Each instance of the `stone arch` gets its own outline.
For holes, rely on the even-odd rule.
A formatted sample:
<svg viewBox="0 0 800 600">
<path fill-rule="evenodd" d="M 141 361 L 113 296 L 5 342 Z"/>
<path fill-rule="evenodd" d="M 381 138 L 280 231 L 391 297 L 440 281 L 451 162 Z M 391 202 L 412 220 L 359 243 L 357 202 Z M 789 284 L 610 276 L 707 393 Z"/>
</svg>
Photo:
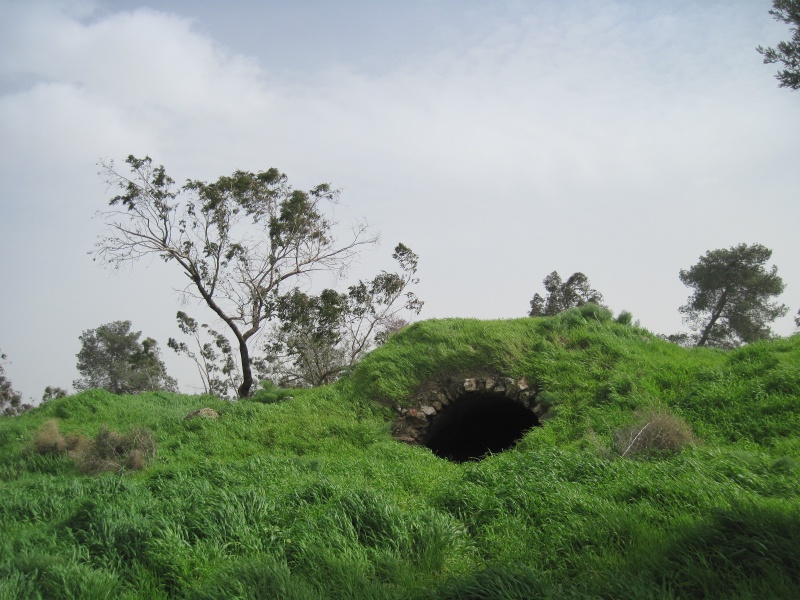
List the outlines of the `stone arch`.
<svg viewBox="0 0 800 600">
<path fill-rule="evenodd" d="M 458 462 L 479 459 L 488 452 L 494 453 L 509 449 L 531 427 L 539 425 L 546 415 L 546 407 L 537 401 L 537 392 L 526 380 L 503 377 L 472 377 L 457 381 L 453 380 L 430 386 L 418 396 L 410 407 L 396 408 L 398 415 L 391 430 L 395 438 L 406 443 L 429 447 L 437 456 Z"/>
</svg>

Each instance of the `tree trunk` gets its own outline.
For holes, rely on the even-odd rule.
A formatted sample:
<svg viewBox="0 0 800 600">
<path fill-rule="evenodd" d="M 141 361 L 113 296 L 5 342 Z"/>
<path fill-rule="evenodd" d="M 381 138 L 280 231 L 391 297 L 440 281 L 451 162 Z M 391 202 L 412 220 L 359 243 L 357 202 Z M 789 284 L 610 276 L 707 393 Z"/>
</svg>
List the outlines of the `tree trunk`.
<svg viewBox="0 0 800 600">
<path fill-rule="evenodd" d="M 249 396 L 253 383 L 252 373 L 249 356 L 249 350 L 245 341 L 241 338 L 239 338 L 239 346 L 243 380 L 237 391 L 239 398 L 245 398 Z"/>
<path fill-rule="evenodd" d="M 710 320 L 706 327 L 704 329 L 700 339 L 697 344 L 697 347 L 704 346 L 710 334 L 712 328 L 720 316 L 727 301 L 728 290 L 726 288 L 723 292 L 715 307 Z"/>
</svg>

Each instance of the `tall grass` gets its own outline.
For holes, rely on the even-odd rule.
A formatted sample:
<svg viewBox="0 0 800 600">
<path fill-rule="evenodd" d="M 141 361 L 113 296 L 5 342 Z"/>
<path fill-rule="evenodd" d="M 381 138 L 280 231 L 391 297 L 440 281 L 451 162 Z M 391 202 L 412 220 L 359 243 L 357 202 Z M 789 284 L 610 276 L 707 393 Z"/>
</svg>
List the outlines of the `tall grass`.
<svg viewBox="0 0 800 600">
<path fill-rule="evenodd" d="M 417 323 L 365 358 L 350 378 L 325 388 L 298 391 L 291 400 L 268 404 L 169 394 L 119 396 L 93 390 L 51 402 L 17 418 L 0 418 L 0 598 L 384 598 L 388 599 L 671 598 L 800 598 L 800 337 L 761 343 L 731 352 L 683 349 L 589 309 L 554 318 L 488 322 L 448 320 Z M 552 408 L 552 418 L 527 433 L 514 449 L 477 462 L 454 464 L 390 439 L 391 406 L 411 403 L 415 392 L 434 380 L 494 373 L 527 379 Z M 112 430 L 122 436 L 139 428 L 150 430 L 157 450 L 149 467 L 85 476 L 54 435 L 96 437 Z M 671 446 L 669 452 L 639 452 L 635 461 L 619 445 L 632 426 L 644 427 L 640 417 L 666 416 L 703 443 Z M 183 420 L 190 411 L 207 406 L 218 412 L 221 418 Z"/>
</svg>

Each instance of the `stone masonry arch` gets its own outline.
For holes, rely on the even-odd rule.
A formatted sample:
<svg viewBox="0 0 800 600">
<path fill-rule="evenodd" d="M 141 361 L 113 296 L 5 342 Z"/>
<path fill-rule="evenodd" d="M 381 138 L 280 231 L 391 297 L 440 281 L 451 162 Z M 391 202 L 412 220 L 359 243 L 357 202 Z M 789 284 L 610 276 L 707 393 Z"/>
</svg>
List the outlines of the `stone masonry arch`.
<svg viewBox="0 0 800 600">
<path fill-rule="evenodd" d="M 419 394 L 411 406 L 396 408 L 397 416 L 393 424 L 392 433 L 395 438 L 409 444 L 427 446 L 438 456 L 457 462 L 479 459 L 486 454 L 499 452 L 510 448 L 529 429 L 546 417 L 547 407 L 537 401 L 538 392 L 526 380 L 503 377 L 471 377 L 466 379 L 450 380 L 428 386 L 425 391 Z"/>
</svg>

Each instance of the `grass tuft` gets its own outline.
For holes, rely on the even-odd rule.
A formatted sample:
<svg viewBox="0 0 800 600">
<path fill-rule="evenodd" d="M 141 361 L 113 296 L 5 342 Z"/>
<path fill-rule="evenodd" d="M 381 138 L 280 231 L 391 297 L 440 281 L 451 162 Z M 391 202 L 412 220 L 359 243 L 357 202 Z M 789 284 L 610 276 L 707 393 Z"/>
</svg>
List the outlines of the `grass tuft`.
<svg viewBox="0 0 800 600">
<path fill-rule="evenodd" d="M 637 412 L 633 423 L 618 430 L 614 435 L 613 448 L 621 457 L 642 457 L 663 456 L 676 453 L 688 446 L 698 444 L 698 440 L 687 423 L 682 419 L 662 409 L 648 409 Z"/>
</svg>

